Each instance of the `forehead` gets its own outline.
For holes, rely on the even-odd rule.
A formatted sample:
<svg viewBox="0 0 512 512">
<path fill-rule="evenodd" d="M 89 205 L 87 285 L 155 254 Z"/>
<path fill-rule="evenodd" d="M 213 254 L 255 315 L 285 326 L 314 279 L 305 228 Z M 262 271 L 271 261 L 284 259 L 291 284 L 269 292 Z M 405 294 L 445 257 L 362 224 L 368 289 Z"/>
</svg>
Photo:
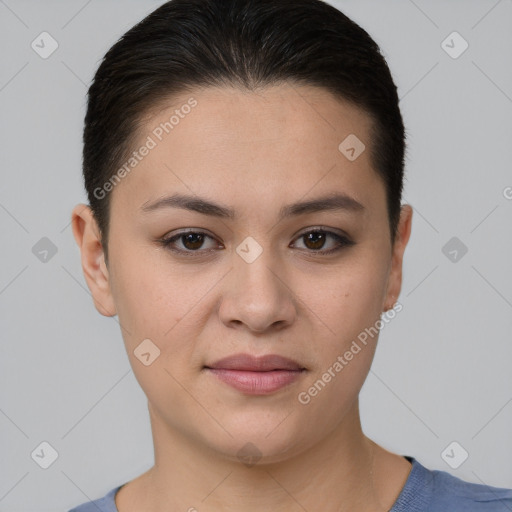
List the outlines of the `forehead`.
<svg viewBox="0 0 512 512">
<path fill-rule="evenodd" d="M 312 148 L 319 152 L 325 149 L 337 149 L 339 138 L 345 134 L 358 132 L 361 139 L 367 139 L 371 123 L 368 115 L 349 103 L 333 96 L 329 91 L 319 87 L 298 85 L 285 82 L 279 85 L 270 86 L 251 91 L 228 87 L 202 88 L 190 93 L 173 98 L 172 103 L 164 101 L 150 111 L 141 136 L 154 125 L 158 133 L 158 124 L 170 121 L 173 126 L 168 134 L 166 130 L 161 136 L 171 135 L 178 139 L 196 143 L 197 149 L 212 150 L 220 146 L 234 150 L 238 149 L 242 143 L 244 151 L 260 143 L 271 143 L 284 144 L 288 141 L 312 142 L 305 147 L 310 154 Z M 193 98 L 197 104 L 193 109 L 187 107 Z M 301 148 L 296 147 L 294 152 L 299 155 Z M 199 125 L 201 129 L 199 133 L 195 131 Z"/>
<path fill-rule="evenodd" d="M 375 195 L 383 195 L 383 184 L 373 169 L 369 151 L 371 122 L 367 114 L 318 87 L 293 85 L 288 83 L 249 92 L 230 87 L 203 88 L 175 96 L 148 111 L 137 135 L 136 152 L 145 145 L 151 148 L 136 164 L 118 189 L 125 188 L 125 197 L 130 196 L 130 203 L 139 206 L 166 193 L 176 190 L 225 198 L 229 196 L 233 203 L 243 193 L 242 203 L 252 199 L 257 203 L 263 194 L 281 203 L 321 189 L 325 192 L 335 188 L 350 194 L 361 202 L 377 199 Z M 360 152 L 355 159 L 346 157 L 347 144 Z M 118 194 L 117 189 L 112 199 L 113 204 Z M 347 156 L 354 157 L 353 151 Z"/>
</svg>

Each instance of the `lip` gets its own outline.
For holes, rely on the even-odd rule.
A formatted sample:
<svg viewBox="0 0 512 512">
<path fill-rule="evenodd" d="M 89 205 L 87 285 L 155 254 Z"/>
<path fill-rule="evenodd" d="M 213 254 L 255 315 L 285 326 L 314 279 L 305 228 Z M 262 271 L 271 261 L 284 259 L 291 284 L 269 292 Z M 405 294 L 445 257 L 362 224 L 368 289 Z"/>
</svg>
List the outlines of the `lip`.
<svg viewBox="0 0 512 512">
<path fill-rule="evenodd" d="M 246 394 L 261 395 L 272 393 L 296 381 L 307 369 L 293 360 L 274 354 L 257 357 L 247 354 L 236 354 L 220 360 L 210 365 L 205 366 L 206 370 L 230 386 Z"/>
<path fill-rule="evenodd" d="M 301 370 L 305 368 L 297 362 L 291 359 L 275 354 L 270 354 L 258 357 L 248 354 L 240 353 L 219 360 L 212 364 L 205 366 L 211 369 L 236 370 L 241 370 L 257 372 L 263 372 L 275 370 Z"/>
</svg>

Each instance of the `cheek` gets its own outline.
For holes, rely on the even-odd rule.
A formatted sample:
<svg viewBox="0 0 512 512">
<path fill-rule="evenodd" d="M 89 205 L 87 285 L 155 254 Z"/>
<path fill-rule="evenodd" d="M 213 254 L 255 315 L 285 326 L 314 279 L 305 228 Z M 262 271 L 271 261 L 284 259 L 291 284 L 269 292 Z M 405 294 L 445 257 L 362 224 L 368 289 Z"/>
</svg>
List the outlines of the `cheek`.
<svg viewBox="0 0 512 512">
<path fill-rule="evenodd" d="M 125 247 L 119 242 L 115 245 L 117 254 L 112 254 L 113 270 L 111 274 L 111 285 L 120 323 L 123 328 L 123 336 L 128 345 L 132 349 L 144 339 L 148 338 L 154 341 L 160 347 L 165 335 L 180 319 L 185 314 L 184 310 L 190 301 L 187 296 L 187 288 L 183 287 L 178 274 L 171 275 L 169 268 L 163 268 L 160 262 L 148 257 L 147 252 L 134 250 L 135 245 Z"/>
<path fill-rule="evenodd" d="M 209 302 L 211 291 L 222 277 L 222 273 L 196 269 L 191 265 L 176 265 L 158 251 L 149 254 L 142 249 L 138 253 L 131 248 L 124 248 L 119 244 L 119 251 L 114 265 L 115 271 L 112 275 L 113 292 L 126 348 L 130 356 L 143 340 L 150 339 L 160 350 L 159 363 L 168 366 L 178 368 L 181 374 L 183 361 L 196 361 L 194 338 L 203 329 L 208 316 L 213 308 Z M 120 254 L 126 254 L 122 259 Z"/>
<path fill-rule="evenodd" d="M 329 329 L 324 329 L 332 338 L 346 342 L 355 337 L 363 330 L 376 322 L 380 316 L 387 283 L 387 265 L 386 261 L 376 258 L 374 253 L 366 253 L 360 252 L 345 264 L 338 267 L 322 277 L 321 284 L 317 280 L 317 286 L 308 286 L 309 293 L 304 290 L 304 297 L 308 297 L 307 302 L 312 311 L 317 312 L 318 316 Z"/>
<path fill-rule="evenodd" d="M 197 301 L 196 295 L 200 286 L 189 285 L 186 278 L 178 272 L 171 272 L 170 268 L 164 268 L 155 261 L 151 264 L 142 254 L 138 257 L 133 251 L 130 256 L 117 259 L 112 277 L 115 299 L 124 345 L 137 381 L 148 397 L 156 403 L 167 400 L 171 396 L 179 402 L 183 390 L 178 383 L 186 380 L 185 370 L 192 359 L 194 346 L 190 339 L 194 334 L 194 324 L 190 322 L 193 316 L 190 312 Z"/>
<path fill-rule="evenodd" d="M 300 392 L 297 400 L 305 407 L 308 414 L 321 415 L 326 424 L 333 425 L 343 416 L 357 397 L 370 369 L 375 352 L 379 331 L 376 327 L 381 314 L 382 299 L 386 283 L 386 266 L 377 260 L 372 261 L 361 258 L 356 263 L 339 270 L 325 285 L 323 296 L 319 290 L 312 296 L 309 304 L 329 329 L 321 329 L 325 334 L 314 339 L 318 356 L 316 367 Z"/>
</svg>

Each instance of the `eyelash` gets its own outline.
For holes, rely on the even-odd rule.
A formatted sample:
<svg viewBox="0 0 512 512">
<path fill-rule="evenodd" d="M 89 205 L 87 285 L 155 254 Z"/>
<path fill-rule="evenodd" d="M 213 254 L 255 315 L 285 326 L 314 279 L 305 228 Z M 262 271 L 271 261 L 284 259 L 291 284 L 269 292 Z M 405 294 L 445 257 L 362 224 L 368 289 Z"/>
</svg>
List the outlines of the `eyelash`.
<svg viewBox="0 0 512 512">
<path fill-rule="evenodd" d="M 306 249 L 306 251 L 314 255 L 326 255 L 334 253 L 356 244 L 347 237 L 319 227 L 320 228 L 314 228 L 301 234 L 296 238 L 298 239 L 312 233 L 318 234 L 318 233 L 332 236 L 337 242 L 337 246 L 328 250 L 310 250 Z M 189 257 L 193 257 L 206 252 L 212 252 L 212 249 L 206 250 L 190 250 L 178 249 L 172 246 L 172 244 L 183 236 L 189 234 L 203 235 L 209 238 L 214 238 L 204 232 L 200 231 L 188 230 L 190 231 L 184 231 L 170 237 L 160 239 L 156 241 L 170 251 Z"/>
</svg>

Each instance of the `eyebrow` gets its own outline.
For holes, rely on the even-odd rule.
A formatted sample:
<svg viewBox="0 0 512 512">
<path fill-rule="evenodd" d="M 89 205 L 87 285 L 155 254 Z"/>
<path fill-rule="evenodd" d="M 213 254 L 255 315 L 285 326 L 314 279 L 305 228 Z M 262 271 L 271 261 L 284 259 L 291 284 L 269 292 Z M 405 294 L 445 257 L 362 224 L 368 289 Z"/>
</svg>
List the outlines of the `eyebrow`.
<svg viewBox="0 0 512 512">
<path fill-rule="evenodd" d="M 228 207 L 197 196 L 181 194 L 172 194 L 174 195 L 164 197 L 152 202 L 147 201 L 141 207 L 142 212 L 150 212 L 166 208 L 177 208 L 184 209 L 200 213 L 200 214 L 233 220 L 237 217 L 234 210 Z M 366 208 L 354 198 L 346 194 L 337 193 L 306 201 L 298 202 L 283 206 L 280 210 L 278 216 L 279 220 L 290 216 L 294 216 L 323 211 L 333 210 L 353 212 L 361 212 Z"/>
</svg>

